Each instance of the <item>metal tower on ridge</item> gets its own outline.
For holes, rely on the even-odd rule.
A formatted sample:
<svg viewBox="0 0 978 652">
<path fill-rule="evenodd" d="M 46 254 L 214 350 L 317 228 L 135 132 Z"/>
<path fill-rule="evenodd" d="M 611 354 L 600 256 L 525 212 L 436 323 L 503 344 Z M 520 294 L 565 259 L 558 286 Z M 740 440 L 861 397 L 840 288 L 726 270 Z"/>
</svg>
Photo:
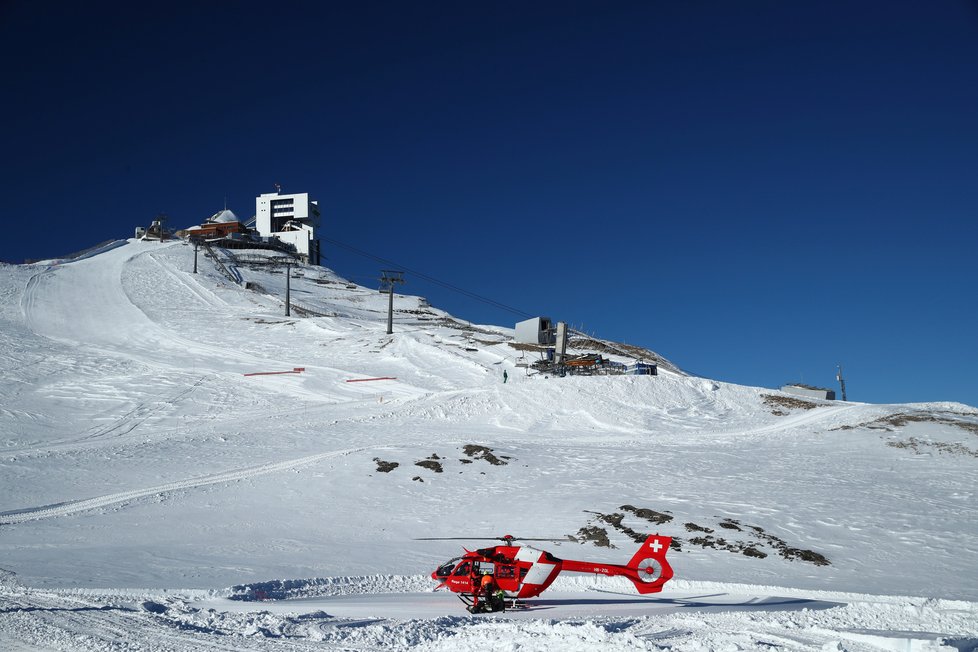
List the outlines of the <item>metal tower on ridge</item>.
<svg viewBox="0 0 978 652">
<path fill-rule="evenodd" d="M 392 322 L 393 306 L 394 288 L 396 284 L 404 284 L 403 271 L 386 270 L 382 270 L 381 285 L 380 291 L 389 293 L 389 306 L 387 326 L 387 334 L 392 334 Z"/>
</svg>

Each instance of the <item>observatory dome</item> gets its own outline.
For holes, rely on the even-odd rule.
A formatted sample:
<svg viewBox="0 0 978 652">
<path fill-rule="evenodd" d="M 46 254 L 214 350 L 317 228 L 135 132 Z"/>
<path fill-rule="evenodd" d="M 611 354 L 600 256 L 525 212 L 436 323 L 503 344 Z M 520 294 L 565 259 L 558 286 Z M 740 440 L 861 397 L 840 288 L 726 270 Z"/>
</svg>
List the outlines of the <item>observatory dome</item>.
<svg viewBox="0 0 978 652">
<path fill-rule="evenodd" d="M 225 209 L 216 213 L 207 220 L 208 223 L 221 223 L 238 222 L 239 220 L 233 212 L 227 209 Z"/>
</svg>

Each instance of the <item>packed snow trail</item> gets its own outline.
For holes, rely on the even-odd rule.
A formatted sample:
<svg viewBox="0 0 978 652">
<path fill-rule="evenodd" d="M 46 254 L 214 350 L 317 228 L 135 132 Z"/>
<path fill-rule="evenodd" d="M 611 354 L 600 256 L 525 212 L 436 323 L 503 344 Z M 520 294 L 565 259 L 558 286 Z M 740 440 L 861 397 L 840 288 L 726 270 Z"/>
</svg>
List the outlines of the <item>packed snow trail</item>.
<svg viewBox="0 0 978 652">
<path fill-rule="evenodd" d="M 326 460 L 344 456 L 365 449 L 355 448 L 308 456 L 290 460 L 178 481 L 156 486 L 128 491 L 87 499 L 60 503 L 32 508 L 27 508 L 0 512 L 0 525 L 17 523 L 55 517 L 65 516 L 134 500 L 148 496 L 224 483 L 229 483 L 245 479 L 310 465 Z"/>
</svg>

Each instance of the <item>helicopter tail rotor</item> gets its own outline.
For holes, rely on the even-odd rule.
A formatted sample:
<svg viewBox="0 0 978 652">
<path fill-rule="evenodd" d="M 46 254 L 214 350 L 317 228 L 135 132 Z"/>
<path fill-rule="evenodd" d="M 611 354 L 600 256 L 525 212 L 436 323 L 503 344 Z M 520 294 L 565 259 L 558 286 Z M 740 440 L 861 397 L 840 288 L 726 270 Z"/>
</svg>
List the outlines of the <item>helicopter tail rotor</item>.
<svg viewBox="0 0 978 652">
<path fill-rule="evenodd" d="M 666 558 L 666 554 L 670 546 L 671 538 L 666 536 L 650 535 L 626 566 L 629 571 L 626 575 L 634 584 L 639 593 L 645 594 L 661 591 L 665 583 L 673 577 L 673 571 Z"/>
</svg>

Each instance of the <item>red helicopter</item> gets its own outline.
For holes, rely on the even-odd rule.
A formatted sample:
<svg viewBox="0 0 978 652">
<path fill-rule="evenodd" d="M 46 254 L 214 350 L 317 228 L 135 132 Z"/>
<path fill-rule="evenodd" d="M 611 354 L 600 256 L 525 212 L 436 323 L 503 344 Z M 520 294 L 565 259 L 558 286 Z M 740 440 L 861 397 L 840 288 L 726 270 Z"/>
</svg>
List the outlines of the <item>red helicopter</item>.
<svg viewBox="0 0 978 652">
<path fill-rule="evenodd" d="M 527 545 L 516 545 L 515 541 L 559 541 L 555 539 L 518 539 L 509 534 L 499 538 L 504 544 L 472 551 L 465 549 L 465 554 L 440 565 L 430 576 L 439 583 L 436 590 L 444 586 L 458 595 L 470 610 L 494 610 L 502 607 L 501 602 L 508 600 L 511 605 L 519 606 L 519 600 L 536 597 L 549 587 L 561 571 L 628 577 L 641 594 L 660 592 L 667 581 L 673 577 L 673 570 L 665 558 L 672 539 L 668 536 L 650 535 L 626 565 L 609 564 L 559 559 L 550 553 Z M 495 608 L 485 609 L 493 604 L 489 591 L 484 588 L 488 583 L 496 597 Z M 445 538 L 427 538 L 421 540 L 445 540 Z"/>
</svg>

